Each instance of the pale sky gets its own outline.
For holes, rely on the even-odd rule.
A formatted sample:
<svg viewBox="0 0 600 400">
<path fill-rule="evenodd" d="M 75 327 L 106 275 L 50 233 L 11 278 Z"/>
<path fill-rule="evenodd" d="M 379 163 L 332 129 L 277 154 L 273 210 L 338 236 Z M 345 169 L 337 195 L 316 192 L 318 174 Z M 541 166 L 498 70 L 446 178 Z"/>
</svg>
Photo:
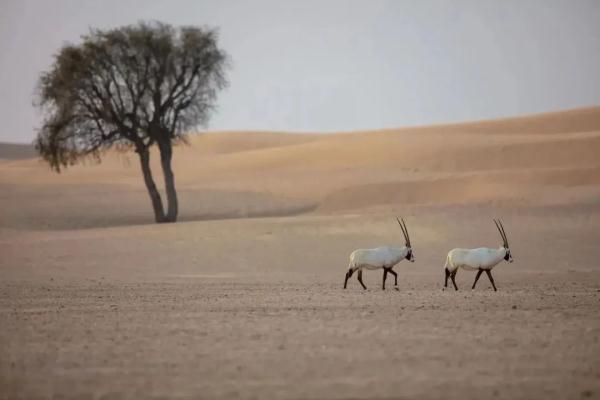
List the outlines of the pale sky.
<svg viewBox="0 0 600 400">
<path fill-rule="evenodd" d="M 204 25 L 220 28 L 220 45 L 231 55 L 233 68 L 229 72 L 230 86 L 218 98 L 218 109 L 209 123 L 208 130 L 230 130 L 340 131 L 403 126 L 501 117 L 600 104 L 600 0 L 410 1 L 267 0 L 263 1 L 202 0 L 160 1 L 126 0 L 95 1 L 75 0 L 0 0 L 0 141 L 30 142 L 42 120 L 31 104 L 37 77 L 50 66 L 53 56 L 66 41 L 76 43 L 89 27 L 105 28 L 134 23 L 140 20 L 158 20 L 177 25 Z"/>
</svg>

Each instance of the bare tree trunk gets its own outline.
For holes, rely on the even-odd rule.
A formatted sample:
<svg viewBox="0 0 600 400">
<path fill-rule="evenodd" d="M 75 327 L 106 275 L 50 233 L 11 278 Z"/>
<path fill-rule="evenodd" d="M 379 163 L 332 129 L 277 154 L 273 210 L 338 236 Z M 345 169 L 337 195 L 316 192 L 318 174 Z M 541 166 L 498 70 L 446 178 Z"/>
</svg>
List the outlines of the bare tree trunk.
<svg viewBox="0 0 600 400">
<path fill-rule="evenodd" d="M 159 223 L 166 222 L 162 201 L 152 176 L 152 173 L 150 167 L 150 153 L 148 148 L 145 147 L 137 150 L 140 157 L 141 166 L 145 182 L 153 207 L 155 218 L 155 222 Z"/>
<path fill-rule="evenodd" d="M 177 194 L 175 189 L 174 174 L 171 167 L 172 153 L 172 145 L 170 139 L 167 139 L 158 143 L 161 157 L 161 166 L 162 166 L 165 184 L 165 189 L 167 197 L 168 207 L 165 222 L 176 222 L 178 214 L 178 203 Z"/>
</svg>

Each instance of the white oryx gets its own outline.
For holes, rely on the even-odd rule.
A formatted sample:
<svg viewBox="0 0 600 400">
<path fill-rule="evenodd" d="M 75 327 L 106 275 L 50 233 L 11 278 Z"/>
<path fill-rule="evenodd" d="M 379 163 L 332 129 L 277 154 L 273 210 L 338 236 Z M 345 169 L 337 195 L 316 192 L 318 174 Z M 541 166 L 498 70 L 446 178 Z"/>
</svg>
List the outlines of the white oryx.
<svg viewBox="0 0 600 400">
<path fill-rule="evenodd" d="M 445 280 L 444 287 L 446 288 L 448 284 L 448 278 L 450 277 L 456 290 L 459 290 L 454 279 L 459 268 L 472 271 L 478 271 L 473 284 L 472 289 L 474 289 L 477 282 L 483 271 L 485 271 L 493 287 L 494 291 L 497 291 L 491 272 L 492 269 L 504 259 L 512 264 L 513 260 L 509 247 L 508 240 L 501 221 L 493 219 L 494 222 L 503 240 L 503 245 L 497 249 L 491 248 L 462 249 L 458 248 L 451 250 L 448 254 L 444 268 L 445 272 Z"/>
<path fill-rule="evenodd" d="M 405 246 L 401 247 L 393 247 L 385 246 L 372 249 L 358 249 L 352 252 L 350 256 L 349 269 L 345 275 L 344 288 L 346 290 L 347 282 L 354 272 L 358 270 L 358 280 L 364 289 L 367 289 L 362 280 L 362 269 L 372 270 L 383 269 L 383 283 L 382 287 L 385 291 L 385 284 L 388 272 L 395 276 L 395 289 L 398 290 L 397 283 L 397 273 L 391 269 L 402 260 L 406 259 L 414 263 L 414 258 L 411 246 L 410 239 L 406 225 L 402 218 L 402 222 L 396 218 L 403 232 L 405 240 Z"/>
</svg>

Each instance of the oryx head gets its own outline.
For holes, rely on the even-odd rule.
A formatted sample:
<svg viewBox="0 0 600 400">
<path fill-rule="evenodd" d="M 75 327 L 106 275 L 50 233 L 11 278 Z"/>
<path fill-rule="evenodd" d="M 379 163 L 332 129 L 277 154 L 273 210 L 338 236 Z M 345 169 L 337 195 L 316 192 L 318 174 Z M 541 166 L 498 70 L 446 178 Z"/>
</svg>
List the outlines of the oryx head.
<svg viewBox="0 0 600 400">
<path fill-rule="evenodd" d="M 509 245 L 505 231 L 502 223 L 499 219 L 497 220 L 493 219 L 494 222 L 503 240 L 503 246 L 506 250 L 506 254 L 504 258 L 504 259 L 512 264 L 513 260 L 509 246 Z"/>
<path fill-rule="evenodd" d="M 408 261 L 414 262 L 415 260 L 412 249 L 410 239 L 406 225 L 402 217 L 401 221 L 398 217 L 397 220 L 402 230 L 405 240 L 405 245 L 408 251 L 407 250 L 407 254 L 405 257 Z"/>
</svg>

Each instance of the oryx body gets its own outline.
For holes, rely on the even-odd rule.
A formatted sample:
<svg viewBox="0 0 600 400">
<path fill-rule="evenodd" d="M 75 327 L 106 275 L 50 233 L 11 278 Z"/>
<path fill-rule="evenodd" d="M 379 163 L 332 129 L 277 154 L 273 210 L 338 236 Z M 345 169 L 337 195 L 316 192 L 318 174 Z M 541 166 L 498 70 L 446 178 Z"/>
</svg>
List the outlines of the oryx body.
<svg viewBox="0 0 600 400">
<path fill-rule="evenodd" d="M 452 250 L 448 253 L 446 269 L 450 272 L 454 272 L 458 268 L 471 271 L 482 269 L 485 270 L 492 270 L 506 255 L 507 250 L 502 245 L 499 249 L 487 248 L 465 249 L 457 248 Z"/>
<path fill-rule="evenodd" d="M 383 281 L 382 288 L 385 289 L 385 284 L 388 273 L 394 275 L 395 281 L 395 287 L 397 290 L 397 274 L 393 269 L 394 266 L 404 259 L 414 262 L 414 258 L 407 228 L 405 222 L 397 219 L 405 238 L 405 246 L 399 247 L 383 246 L 370 249 L 359 249 L 355 250 L 350 254 L 349 269 L 346 274 L 344 284 L 344 290 L 347 286 L 347 282 L 354 272 L 358 270 L 358 280 L 364 289 L 367 289 L 362 280 L 362 273 L 363 269 L 372 270 L 383 269 Z"/>
<path fill-rule="evenodd" d="M 398 247 L 383 246 L 371 249 L 359 249 L 352 252 L 350 258 L 349 267 L 355 269 L 362 268 L 372 270 L 383 268 L 391 268 L 397 264 L 407 256 L 409 250 L 407 246 Z"/>
<path fill-rule="evenodd" d="M 447 256 L 444 268 L 445 272 L 445 278 L 444 287 L 447 287 L 449 277 L 451 279 L 456 291 L 458 289 L 454 279 L 459 268 L 471 271 L 478 271 L 472 287 L 473 290 L 481 274 L 485 271 L 492 284 L 494 291 L 497 291 L 491 272 L 492 269 L 503 260 L 513 263 L 513 261 L 505 231 L 501 221 L 493 220 L 503 240 L 503 245 L 498 248 L 486 248 L 466 249 L 456 248 L 450 251 Z"/>
</svg>

